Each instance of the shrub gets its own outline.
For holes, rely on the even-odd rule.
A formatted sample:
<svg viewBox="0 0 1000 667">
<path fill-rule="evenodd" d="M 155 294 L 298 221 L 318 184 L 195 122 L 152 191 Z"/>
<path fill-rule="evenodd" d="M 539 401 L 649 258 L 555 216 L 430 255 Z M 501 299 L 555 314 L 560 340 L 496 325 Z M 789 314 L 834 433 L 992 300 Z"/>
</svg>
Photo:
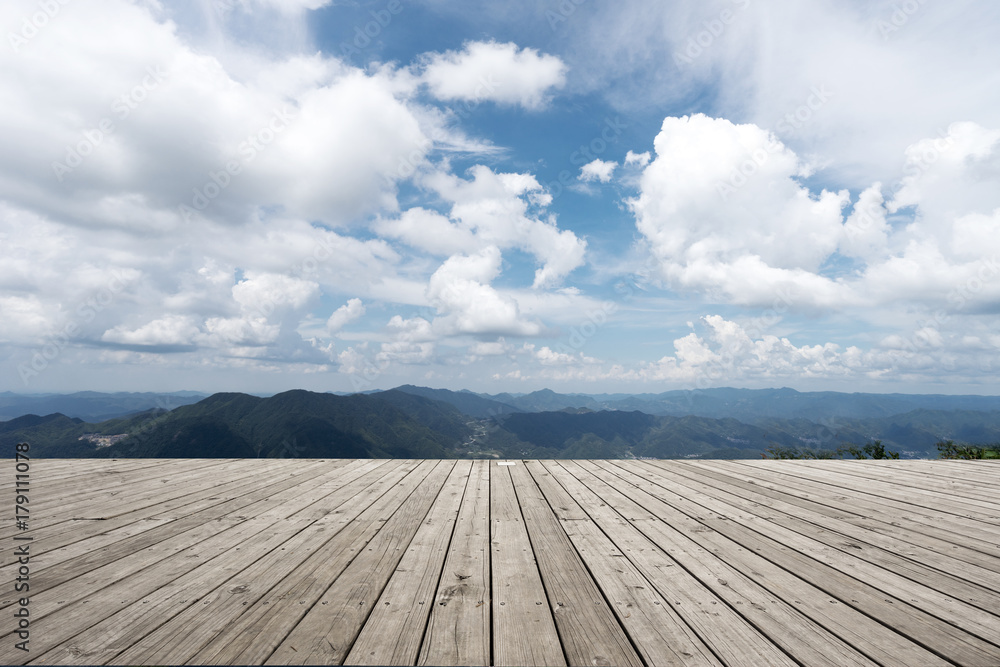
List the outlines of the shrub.
<svg viewBox="0 0 1000 667">
<path fill-rule="evenodd" d="M 950 440 L 945 441 L 939 441 L 936 445 L 941 459 L 960 459 L 967 460 L 990 459 L 1000 458 L 1000 443 L 996 444 L 983 446 L 964 444 L 957 444 Z"/>
<path fill-rule="evenodd" d="M 856 459 L 899 459 L 899 453 L 887 450 L 880 440 L 874 440 L 860 447 L 850 443 L 845 443 L 842 447 L 837 450 L 838 455 L 850 454 Z"/>
</svg>

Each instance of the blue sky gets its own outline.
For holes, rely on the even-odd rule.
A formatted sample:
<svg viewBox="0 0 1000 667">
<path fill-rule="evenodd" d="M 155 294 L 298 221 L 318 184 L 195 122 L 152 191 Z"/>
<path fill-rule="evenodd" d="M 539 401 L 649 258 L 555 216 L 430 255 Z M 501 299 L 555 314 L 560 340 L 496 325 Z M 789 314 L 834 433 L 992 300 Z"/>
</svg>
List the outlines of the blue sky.
<svg viewBox="0 0 1000 667">
<path fill-rule="evenodd" d="M 1000 8 L 986 2 L 851 2 L 730 0 L 679 2 L 576 0 L 492 3 L 392 0 L 16 1 L 0 8 L 5 44 L 0 51 L 0 259 L 0 390 L 23 392 L 94 390 L 368 390 L 406 383 L 481 391 L 648 391 L 725 386 L 891 392 L 998 393 L 1000 282 Z"/>
</svg>

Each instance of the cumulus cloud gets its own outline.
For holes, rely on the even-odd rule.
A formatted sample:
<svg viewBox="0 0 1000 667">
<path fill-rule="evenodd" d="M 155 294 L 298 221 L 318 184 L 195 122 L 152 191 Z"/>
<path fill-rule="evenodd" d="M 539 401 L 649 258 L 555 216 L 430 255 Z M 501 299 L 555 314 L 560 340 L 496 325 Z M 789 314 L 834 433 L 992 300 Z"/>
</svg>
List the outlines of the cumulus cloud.
<svg viewBox="0 0 1000 667">
<path fill-rule="evenodd" d="M 940 369 L 947 368 L 955 379 L 975 377 L 989 361 L 999 341 L 982 337 L 943 331 L 933 326 L 920 327 L 903 335 L 894 334 L 885 337 L 866 351 L 855 345 L 844 346 L 831 342 L 797 345 L 787 337 L 770 334 L 756 322 L 745 326 L 716 315 L 701 317 L 702 334 L 694 332 L 673 341 L 673 354 L 632 367 L 615 366 L 591 378 L 650 382 L 671 382 L 698 388 L 739 381 L 773 386 L 775 382 L 810 379 L 867 381 L 876 380 L 891 380 L 916 382 L 937 380 Z"/>
<path fill-rule="evenodd" d="M 550 90 L 564 86 L 566 66 L 558 57 L 540 53 L 532 48 L 519 49 L 515 43 L 468 42 L 461 51 L 448 51 L 442 54 L 431 54 L 427 56 L 422 77 L 435 97 L 444 100 L 491 101 L 508 105 L 519 105 L 529 109 L 538 109 L 545 104 Z"/>
<path fill-rule="evenodd" d="M 442 117 L 427 113 L 408 99 L 409 94 L 387 72 L 364 73 L 327 56 L 294 54 L 255 59 L 250 72 L 245 62 L 191 47 L 177 31 L 177 26 L 138 4 L 111 0 L 93 5 L 87 15 L 64 12 L 19 53 L 6 48 L 0 56 L 0 68 L 24 74 L 0 80 L 0 93 L 13 102 L 0 109 L 0 123 L 19 129 L 6 139 L 0 166 L 0 198 L 83 226 L 177 233 L 189 217 L 238 224 L 246 221 L 257 207 L 281 205 L 286 214 L 343 224 L 383 207 L 395 208 L 395 183 L 409 175 L 433 147 L 432 134 L 446 144 L 452 136 Z M 101 76 L 82 78 L 61 64 L 70 61 Z M 0 17 L 16 20 L 16 7 L 5 7 Z M 116 25 L 113 34 L 97 28 L 101 25 Z"/>
<path fill-rule="evenodd" d="M 192 345 L 201 332 L 199 328 L 191 317 L 182 315 L 170 315 L 147 323 L 133 330 L 121 325 L 107 331 L 102 337 L 102 341 L 132 345 L 153 346 Z"/>
<path fill-rule="evenodd" d="M 346 325 L 357 320 L 365 314 L 366 310 L 361 299 L 355 298 L 351 298 L 345 305 L 341 306 L 333 312 L 327 321 L 327 330 L 331 333 L 339 332 Z"/>
<path fill-rule="evenodd" d="M 663 107 L 708 96 L 713 113 L 776 131 L 778 123 L 807 105 L 810 89 L 824 84 L 835 95 L 819 110 L 806 109 L 807 120 L 783 138 L 801 154 L 822 154 L 831 161 L 830 167 L 854 193 L 898 169 L 900 152 L 918 137 L 927 136 L 957 120 L 972 119 L 988 127 L 1000 127 L 1000 109 L 982 85 L 996 85 L 999 76 L 991 63 L 1000 61 L 1000 46 L 995 39 L 996 17 L 992 7 L 970 0 L 949 3 L 905 5 L 888 1 L 862 4 L 802 3 L 787 7 L 741 0 L 710 2 L 652 2 L 648 0 L 623 0 L 612 5 L 594 6 L 568 17 L 553 11 L 554 27 L 566 44 L 565 59 L 573 65 L 567 85 L 570 90 L 599 95 L 620 111 Z M 525 2 L 520 14 L 507 10 L 508 15 L 530 17 L 535 9 Z M 928 96 L 928 90 L 947 93 Z M 919 78 L 903 74 L 919 71 Z"/>
<path fill-rule="evenodd" d="M 517 248 L 533 255 L 542 265 L 536 270 L 533 288 L 556 287 L 572 271 L 584 263 L 586 241 L 576 236 L 572 231 L 559 229 L 553 215 L 544 216 L 541 210 L 552 201 L 533 175 L 522 173 L 497 173 L 484 165 L 477 165 L 468 170 L 472 177 L 470 181 L 449 173 L 435 172 L 425 177 L 422 183 L 451 206 L 448 216 L 418 207 L 406 210 L 398 218 L 378 220 L 373 228 L 384 237 L 398 239 L 413 247 L 441 256 L 475 252 L 493 246 L 499 249 Z"/>
<path fill-rule="evenodd" d="M 450 334 L 494 334 L 533 335 L 539 333 L 540 327 L 537 323 L 522 320 L 516 300 L 500 293 L 489 284 L 499 273 L 501 260 L 500 250 L 495 246 L 490 246 L 473 255 L 457 255 L 450 258 L 431 276 L 427 290 L 427 297 L 442 315 L 434 320 L 439 331 Z"/>
<path fill-rule="evenodd" d="M 610 182 L 612 175 L 618 164 L 613 161 L 604 161 L 596 159 L 591 162 L 584 165 L 581 169 L 578 179 L 585 182 L 598 181 L 604 183 Z"/>
<path fill-rule="evenodd" d="M 506 342 L 505 337 L 501 336 L 494 341 L 484 341 L 476 342 L 468 348 L 468 352 L 473 358 L 480 357 L 490 357 L 510 354 L 513 350 L 513 346 Z"/>
<path fill-rule="evenodd" d="M 848 192 L 822 192 L 816 197 L 795 179 L 809 173 L 808 167 L 770 133 L 753 125 L 740 125 L 698 114 L 680 118 L 666 117 L 654 142 L 657 156 L 642 173 L 639 197 L 630 202 L 640 230 L 660 263 L 665 278 L 685 288 L 715 293 L 722 298 L 740 304 L 758 303 L 762 295 L 783 287 L 820 303 L 842 299 L 840 287 L 815 273 L 823 262 L 837 248 L 843 234 L 842 211 L 849 201 Z"/>
<path fill-rule="evenodd" d="M 406 210 L 396 219 L 381 219 L 375 222 L 373 229 L 383 237 L 398 239 L 409 245 L 440 256 L 445 256 L 473 249 L 477 244 L 475 231 L 469 227 L 454 223 L 447 217 L 436 212 L 419 207 L 415 207 Z"/>
<path fill-rule="evenodd" d="M 315 10 L 331 4 L 331 0 L 256 0 L 259 4 L 276 8 L 283 11 L 290 12 L 306 10 Z M 230 0 L 235 3 L 237 0 Z"/>
<path fill-rule="evenodd" d="M 629 150 L 626 155 L 624 162 L 625 166 L 637 165 L 640 167 L 645 167 L 650 162 L 651 156 L 648 151 L 638 154 L 630 150 Z"/>
<path fill-rule="evenodd" d="M 988 180 L 1000 163 L 999 134 L 969 123 L 954 124 L 942 139 L 917 141 L 908 151 L 904 175 L 888 202 L 880 183 L 862 190 L 848 216 L 844 211 L 852 201 L 848 192 L 811 191 L 802 181 L 812 168 L 771 133 L 752 124 L 736 125 L 727 120 L 696 115 L 665 119 L 655 142 L 657 156 L 642 172 L 639 196 L 629 202 L 638 226 L 665 279 L 676 289 L 699 292 L 717 301 L 740 305 L 766 305 L 779 294 L 793 306 L 842 308 L 871 306 L 909 299 L 936 300 L 940 306 L 951 293 L 1000 252 L 1000 196 Z M 856 272 L 835 274 L 826 265 L 839 256 L 857 261 Z M 888 216 L 912 206 L 913 222 L 892 226 Z M 1000 286 L 989 286 L 976 297 L 985 302 L 1000 292 Z"/>
</svg>

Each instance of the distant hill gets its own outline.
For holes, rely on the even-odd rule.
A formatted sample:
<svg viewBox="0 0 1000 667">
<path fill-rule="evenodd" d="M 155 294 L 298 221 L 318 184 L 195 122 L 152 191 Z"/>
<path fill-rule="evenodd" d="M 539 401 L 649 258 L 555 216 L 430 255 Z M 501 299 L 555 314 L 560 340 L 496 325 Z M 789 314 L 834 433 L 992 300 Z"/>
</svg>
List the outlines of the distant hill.
<svg viewBox="0 0 1000 667">
<path fill-rule="evenodd" d="M 521 413 L 497 420 L 489 434 L 491 445 L 526 458 L 613 458 L 636 457 L 669 458 L 692 457 L 723 458 L 758 458 L 766 448 L 776 443 L 786 447 L 803 445 L 794 434 L 773 430 L 769 431 L 731 419 L 720 420 L 691 416 L 678 417 L 656 416 L 640 412 L 609 411 L 574 413 L 558 412 Z"/>
<path fill-rule="evenodd" d="M 461 391 L 457 392 L 444 389 L 434 389 L 409 385 L 398 386 L 393 391 L 415 395 L 447 403 L 453 406 L 465 415 L 481 418 L 491 417 L 495 415 L 523 411 L 511 404 L 483 397 L 477 394 L 467 391 Z"/>
<path fill-rule="evenodd" d="M 25 395 L 6 392 L 0 393 L 0 421 L 5 421 L 28 414 L 45 415 L 57 413 L 91 422 L 97 422 L 137 413 L 152 409 L 170 409 L 197 402 L 208 395 L 194 392 L 154 393 L 136 393 L 128 392 L 106 393 L 88 391 L 68 394 Z"/>
<path fill-rule="evenodd" d="M 747 423 L 755 423 L 772 418 L 818 420 L 834 418 L 863 419 L 903 414 L 921 409 L 935 410 L 1000 411 L 1000 396 L 973 396 L 886 394 L 828 392 L 800 392 L 790 388 L 762 389 L 711 388 L 700 390 L 676 390 L 653 394 L 559 394 L 548 389 L 517 396 L 508 394 L 480 395 L 491 400 L 503 401 L 525 412 L 553 411 L 569 408 L 584 408 L 595 410 L 639 411 L 657 415 L 670 416 L 690 415 L 714 418 L 734 418 Z"/>
<path fill-rule="evenodd" d="M 88 424 L 59 415 L 23 418 L 2 424 L 0 447 L 9 452 L 17 441 L 30 441 L 34 456 L 241 458 L 268 457 L 308 458 L 448 458 L 470 431 L 456 411 L 450 421 L 430 400 L 413 397 L 415 403 L 405 410 L 376 395 L 339 396 L 296 390 L 265 398 L 236 393 L 221 393 L 175 410 L 135 419 Z M 105 447 L 77 439 L 87 433 L 129 433 L 128 437 Z M 423 411 L 422 417 L 410 416 L 419 409 Z M 435 428 L 422 422 L 435 423 Z"/>
<path fill-rule="evenodd" d="M 487 397 L 513 406 L 517 411 L 528 412 L 558 411 L 567 408 L 588 408 L 593 410 L 608 409 L 610 403 L 585 394 L 560 394 L 548 389 L 543 389 L 532 393 L 515 396 L 510 394 L 501 394 Z"/>
<path fill-rule="evenodd" d="M 838 416 L 817 418 L 772 416 L 773 412 L 796 415 L 815 413 L 819 395 L 780 390 L 749 394 L 746 390 L 707 391 L 689 396 L 697 409 L 721 412 L 723 416 L 653 414 L 650 410 L 602 409 L 600 402 L 666 406 L 664 395 L 599 395 L 563 395 L 547 391 L 513 397 L 506 403 L 467 393 L 406 386 L 393 390 L 347 396 L 296 390 L 265 398 L 239 393 L 220 393 L 172 410 L 156 409 L 92 423 L 60 413 L 21 416 L 0 423 L 0 451 L 11 456 L 15 442 L 30 442 L 34 457 L 158 457 L 217 458 L 286 457 L 309 458 L 443 458 L 462 457 L 561 458 L 677 457 L 756 458 L 771 446 L 833 451 L 847 443 L 859 445 L 875 439 L 906 456 L 936 457 L 936 442 L 946 440 L 982 445 L 1000 442 L 1000 411 L 919 408 L 900 413 L 866 417 Z M 925 397 L 869 395 L 868 412 L 889 413 Z M 863 395 L 831 394 L 825 412 L 847 410 Z M 748 412 L 753 404 L 763 412 L 744 419 L 725 415 Z M 961 403 L 959 397 L 947 397 L 945 405 Z M 989 406 L 991 397 L 974 397 Z"/>
<path fill-rule="evenodd" d="M 936 442 L 949 439 L 966 443 L 986 444 L 1000 442 L 1000 412 L 918 410 L 900 415 L 856 420 L 841 419 L 818 423 L 803 419 L 768 419 L 752 425 L 732 418 L 719 419 L 696 416 L 656 416 L 636 411 L 564 412 L 519 413 L 494 419 L 487 443 L 493 449 L 514 457 L 535 458 L 620 458 L 629 456 L 663 458 L 696 457 L 719 458 L 759 458 L 764 451 L 775 446 L 832 452 L 848 443 L 859 445 L 878 438 L 890 449 L 911 457 L 937 457 Z"/>
</svg>

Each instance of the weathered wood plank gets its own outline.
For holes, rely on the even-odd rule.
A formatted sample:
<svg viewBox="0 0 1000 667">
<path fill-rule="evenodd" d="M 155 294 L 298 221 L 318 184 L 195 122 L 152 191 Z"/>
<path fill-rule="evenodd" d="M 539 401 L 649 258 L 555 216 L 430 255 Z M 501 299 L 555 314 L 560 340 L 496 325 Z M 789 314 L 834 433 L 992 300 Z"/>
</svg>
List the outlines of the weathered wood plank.
<svg viewBox="0 0 1000 667">
<path fill-rule="evenodd" d="M 434 601 L 434 594 L 442 575 L 442 568 L 471 471 L 471 461 L 459 461 L 455 465 L 430 510 L 413 537 L 402 558 L 386 584 L 346 658 L 346 663 L 354 665 L 414 665 L 418 657 L 428 616 Z"/>
<path fill-rule="evenodd" d="M 840 527 L 837 521 L 811 515 L 808 510 L 793 507 L 789 512 L 773 511 L 781 503 L 763 498 L 747 499 L 743 490 L 715 482 L 718 486 L 708 484 L 713 480 L 707 475 L 699 475 L 680 482 L 693 490 L 719 502 L 708 502 L 706 507 L 752 527 L 759 532 L 880 590 L 904 600 L 925 611 L 984 639 L 1000 636 L 1000 617 L 994 616 L 989 610 L 1000 610 L 1000 595 L 984 587 L 949 574 L 947 561 L 939 570 L 911 561 L 918 546 L 906 547 L 908 557 L 873 546 L 865 535 L 848 536 L 836 531 Z M 680 480 L 675 475 L 688 476 L 690 466 L 682 464 L 671 467 L 671 479 Z M 983 570 L 982 575 L 995 579 L 991 572 Z"/>
<path fill-rule="evenodd" d="M 634 491 L 620 478 L 590 461 L 575 463 L 574 474 L 633 527 L 727 604 L 717 612 L 721 617 L 730 612 L 739 614 L 778 647 L 804 665 L 812 667 L 871 666 L 876 664 L 789 603 L 772 594 L 750 575 L 757 575 L 752 557 L 748 558 L 746 574 L 724 562 L 712 550 L 714 546 L 697 541 L 696 534 L 687 531 L 683 522 L 666 522 L 635 502 L 626 492 Z M 657 570 L 664 576 L 675 576 L 665 564 Z"/>
<path fill-rule="evenodd" d="M 48 594 L 34 604 L 32 619 L 42 638 L 39 649 L 45 650 L 83 631 L 156 590 L 164 584 L 175 580 L 232 548 L 264 531 L 281 517 L 261 515 L 224 516 L 197 526 L 150 548 L 137 550 L 118 560 L 47 590 Z M 310 493 L 323 481 L 322 476 L 265 499 L 260 510 L 281 507 L 283 513 L 292 512 L 311 501 Z M 327 475 L 335 475 L 340 471 L 336 468 Z"/>
<path fill-rule="evenodd" d="M 911 490 L 899 489 L 889 484 L 880 484 L 868 479 L 860 478 L 845 471 L 843 465 L 831 465 L 821 468 L 803 465 L 796 461 L 782 461 L 791 465 L 782 466 L 782 470 L 801 477 L 812 479 L 831 486 L 844 488 L 854 492 L 868 493 L 883 499 L 899 502 L 908 505 L 945 512 L 960 517 L 968 517 L 983 525 L 983 529 L 1000 539 L 1000 510 L 991 504 L 969 499 L 957 500 L 942 492 L 923 489 L 920 493 L 915 493 Z M 847 461 L 831 461 L 830 464 L 847 464 Z"/>
<path fill-rule="evenodd" d="M 45 554 L 44 559 L 47 568 L 106 548 L 116 542 L 139 534 L 175 520 L 166 516 L 161 512 L 141 518 L 136 516 L 141 510 L 129 510 L 127 519 L 111 519 L 98 522 L 83 522 L 82 527 L 47 536 L 34 534 L 33 548 Z M 238 477 L 234 480 L 209 488 L 204 494 L 194 493 L 178 496 L 190 502 L 185 506 L 193 510 L 212 506 L 212 500 L 231 497 L 231 491 L 238 490 L 237 496 L 252 492 L 253 486 L 246 483 L 247 478 Z M 250 475 L 260 484 L 266 483 L 260 474 L 254 475 Z M 198 500 L 207 497 L 209 502 L 196 506 Z M 1 600 L 0 609 L 11 601 Z M 5 573 L 4 567 L 0 567 L 0 577 Z M 151 508 L 159 508 L 154 503 Z M 334 469 L 342 467 L 333 465 Z"/>
<path fill-rule="evenodd" d="M 581 505 L 608 538 L 607 548 L 614 548 L 623 557 L 633 564 L 658 592 L 665 605 L 676 613 L 727 667 L 767 665 L 794 667 L 797 663 L 746 620 L 737 614 L 700 582 L 620 516 L 608 502 L 596 494 L 577 477 L 593 477 L 575 462 L 564 461 L 559 465 L 546 462 L 545 467 L 565 490 L 568 497 Z"/>
<path fill-rule="evenodd" d="M 261 534 L 234 540 L 228 550 L 213 557 L 207 553 L 180 553 L 172 558 L 180 563 L 197 554 L 193 569 L 184 574 L 183 567 L 173 573 L 157 575 L 152 571 L 140 572 L 141 582 L 134 576 L 117 584 L 128 595 L 141 594 L 150 583 L 160 585 L 131 604 L 37 659 L 46 664 L 86 664 L 103 663 L 129 648 L 136 650 L 147 649 L 145 662 L 171 662 L 156 660 L 157 637 L 144 641 L 147 635 L 154 632 L 164 642 L 198 646 L 206 628 L 205 615 L 211 614 L 213 622 L 253 597 L 252 590 L 261 595 L 263 582 L 284 571 L 279 566 L 288 562 L 282 551 L 289 551 L 303 558 L 332 535 L 320 529 L 309 530 L 316 519 L 296 518 L 295 508 L 309 503 L 310 499 L 329 490 L 319 487 L 310 491 L 306 488 L 293 502 L 281 504 L 292 515 L 283 517 L 263 513 L 253 519 L 269 525 Z M 340 488 L 327 499 L 334 506 L 341 507 L 383 475 L 381 461 L 349 470 L 336 470 Z M 187 627 L 171 619 L 193 605 L 200 620 L 196 625 Z M 64 614 L 53 614 L 53 622 L 60 624 L 58 634 L 65 634 L 71 624 Z M 113 593 L 113 601 L 123 596 Z"/>
<path fill-rule="evenodd" d="M 685 497 L 676 504 L 704 514 L 699 519 L 703 524 L 735 539 L 779 565 L 797 574 L 841 601 L 883 621 L 897 632 L 937 653 L 961 664 L 976 665 L 993 665 L 1000 662 L 1000 648 L 944 622 L 909 603 L 906 595 L 892 595 L 857 577 L 862 576 L 858 571 L 853 576 L 838 568 L 816 559 L 818 555 L 834 557 L 821 547 L 814 551 L 809 548 L 809 538 L 766 521 L 754 523 L 752 529 L 739 521 L 729 520 L 733 507 L 716 501 L 673 473 L 651 462 L 648 472 L 649 478 L 666 490 L 671 488 Z M 908 594 L 919 595 L 917 588 L 907 588 Z"/>
<path fill-rule="evenodd" d="M 432 506 L 454 466 L 454 462 L 439 462 L 422 483 L 393 514 L 368 544 L 331 584 L 316 603 L 311 607 L 265 662 L 265 664 L 338 664 L 343 662 L 391 575 L 395 571 L 411 540 Z"/>
<path fill-rule="evenodd" d="M 160 487 L 163 479 L 173 479 L 182 474 L 194 481 L 214 472 L 217 480 L 219 473 L 229 474 L 240 462 L 223 459 L 174 459 L 161 461 L 160 465 L 145 466 L 122 471 L 116 469 L 90 465 L 86 466 L 86 471 L 68 478 L 63 478 L 50 485 L 47 478 L 40 475 L 37 481 L 49 487 L 39 502 L 39 507 L 47 512 L 54 509 L 63 512 L 70 512 L 81 506 L 91 507 L 99 505 L 101 500 L 109 498 L 112 492 L 125 497 Z"/>
<path fill-rule="evenodd" d="M 857 528 L 868 540 L 877 545 L 916 545 L 935 554 L 978 566 L 998 570 L 997 563 L 1000 558 L 1000 548 L 986 549 L 997 553 L 993 555 L 965 546 L 970 536 L 927 526 L 926 522 L 902 521 L 900 513 L 878 519 L 870 515 L 872 508 L 864 501 L 846 502 L 814 493 L 806 486 L 800 486 L 804 493 L 796 493 L 797 489 L 788 483 L 780 485 L 768 481 L 762 476 L 753 476 L 726 462 L 712 461 L 701 461 L 688 464 L 721 477 L 715 478 L 748 491 L 755 498 L 763 497 L 805 510 L 824 517 L 823 521 L 834 520 L 839 525 L 848 524 Z M 957 562 L 950 571 L 961 571 L 962 565 Z M 925 561 L 917 554 L 917 560 Z"/>
<path fill-rule="evenodd" d="M 837 512 L 826 506 L 804 501 L 741 481 L 702 464 L 686 463 L 675 468 L 677 472 L 717 489 L 724 499 L 741 501 L 740 506 L 750 512 L 762 507 L 779 511 L 780 515 L 807 522 L 798 524 L 811 536 L 835 548 L 849 548 L 855 557 L 874 550 L 871 557 L 881 559 L 886 569 L 907 574 L 910 578 L 951 594 L 961 591 L 970 592 L 960 598 L 968 601 L 981 596 L 989 608 L 1000 609 L 1000 558 L 993 557 L 921 534 L 897 531 L 895 536 L 885 535 L 881 527 L 865 529 L 842 518 L 848 511 Z"/>
<path fill-rule="evenodd" d="M 452 539 L 442 571 L 439 584 L 421 648 L 418 665 L 491 665 L 490 645 L 491 624 L 490 615 L 490 469 L 488 461 L 474 461 Z"/>
<path fill-rule="evenodd" d="M 565 657 L 517 500 L 508 466 L 497 466 L 494 462 L 491 466 L 491 504 L 492 520 L 491 533 L 493 648 L 493 664 L 503 666 L 546 665 L 566 665 Z"/>
<path fill-rule="evenodd" d="M 995 494 L 977 484 L 970 484 L 968 479 L 956 480 L 913 470 L 903 461 L 894 461 L 891 467 L 867 465 L 865 461 L 847 461 L 848 465 L 841 467 L 840 472 L 854 476 L 863 482 L 868 481 L 897 488 L 910 488 L 921 492 L 932 491 L 965 501 L 975 501 L 971 504 L 993 513 L 1000 511 L 1000 503 Z M 796 463 L 801 466 L 812 468 L 819 467 L 815 461 L 806 460 Z"/>
<path fill-rule="evenodd" d="M 795 474 L 791 467 L 771 465 L 756 465 L 741 461 L 731 461 L 725 465 L 743 469 L 752 481 L 767 487 L 833 506 L 840 505 L 859 508 L 870 519 L 903 527 L 914 532 L 938 537 L 946 541 L 959 542 L 971 549 L 995 556 L 1000 556 L 1000 534 L 996 534 L 993 526 L 953 513 L 904 501 L 886 498 L 860 489 L 847 489 L 840 486 L 826 484 L 821 480 Z"/>
<path fill-rule="evenodd" d="M 220 586 L 206 596 L 212 610 L 210 615 L 197 606 L 189 607 L 116 657 L 113 662 L 124 664 L 148 663 L 159 664 L 209 663 L 211 657 L 227 652 L 258 651 L 254 660 L 228 660 L 222 655 L 222 663 L 260 664 L 294 625 L 295 620 L 281 616 L 284 600 L 300 615 L 305 613 L 305 599 L 298 596 L 303 581 L 317 583 L 316 599 L 327 584 L 317 572 L 328 572 L 331 579 L 339 573 L 338 564 L 347 562 L 381 526 L 379 518 L 397 507 L 402 499 L 425 477 L 421 474 L 409 476 L 417 466 L 414 462 L 389 462 L 348 485 L 328 500 L 334 510 L 310 524 L 307 529 L 236 576 L 230 584 Z M 262 618 L 288 623 L 275 628 L 274 634 L 264 635 L 252 631 L 258 629 Z"/>
<path fill-rule="evenodd" d="M 95 590 L 139 570 L 177 551 L 191 547 L 207 537 L 247 520 L 255 515 L 254 508 L 262 505 L 273 504 L 283 497 L 280 493 L 318 475 L 322 472 L 311 465 L 310 471 L 299 477 L 287 478 L 229 501 L 212 501 L 211 506 L 193 514 L 160 525 L 109 545 L 98 552 L 91 552 L 46 568 L 46 577 L 33 583 L 32 590 L 35 594 L 57 589 L 61 591 Z"/>
<path fill-rule="evenodd" d="M 33 460 L 32 492 L 41 511 L 32 523 L 32 654 L 36 664 L 247 664 L 315 662 L 458 664 L 679 663 L 694 657 L 730 667 L 753 664 L 916 665 L 1000 663 L 1000 513 L 996 495 L 1000 464 L 964 461 L 835 461 L 517 462 L 510 468 L 493 463 L 348 460 L 132 460 Z M 27 657 L 13 654 L 11 634 L 0 627 L 0 662 L 22 664 Z M 82 522 L 59 516 L 66 509 L 113 518 Z M 12 520 L 0 526 L 0 539 L 14 536 Z M 0 596 L 0 612 L 16 602 L 9 592 Z M 681 647 L 691 641 L 701 656 Z"/>
<path fill-rule="evenodd" d="M 58 550 L 91 537 L 108 533 L 120 527 L 133 526 L 148 519 L 164 519 L 173 520 L 181 515 L 211 506 L 218 497 L 223 497 L 233 489 L 240 489 L 240 496 L 271 483 L 270 478 L 256 474 L 250 469 L 247 477 L 228 478 L 223 484 L 206 485 L 202 490 L 193 490 L 181 484 L 162 485 L 157 495 L 150 496 L 145 501 L 124 506 L 116 516 L 109 518 L 87 512 L 76 518 L 68 514 L 58 521 L 40 527 L 32 520 L 32 529 L 23 534 L 33 537 L 33 543 L 38 551 L 53 554 Z M 0 568 L 0 577 L 5 570 L 11 564 L 2 564 Z M 176 469 L 172 474 L 182 477 Z"/>
<path fill-rule="evenodd" d="M 651 472 L 651 466 L 624 462 L 602 462 L 598 465 L 620 477 L 628 486 L 629 497 L 669 525 L 676 527 L 687 537 L 766 589 L 777 598 L 792 606 L 869 658 L 881 664 L 902 664 L 942 666 L 952 664 L 840 600 L 812 583 L 810 574 L 783 568 L 757 552 L 753 545 L 747 546 L 735 536 L 708 525 L 705 521 L 709 512 L 688 502 L 679 494 L 670 492 L 646 478 Z"/>
<path fill-rule="evenodd" d="M 567 662 L 571 665 L 632 665 L 640 667 L 643 663 L 622 626 L 577 551 L 550 507 L 549 502 L 536 485 L 534 472 L 547 475 L 544 469 L 530 473 L 520 462 L 509 469 L 530 541 L 552 611 Z"/>
</svg>

